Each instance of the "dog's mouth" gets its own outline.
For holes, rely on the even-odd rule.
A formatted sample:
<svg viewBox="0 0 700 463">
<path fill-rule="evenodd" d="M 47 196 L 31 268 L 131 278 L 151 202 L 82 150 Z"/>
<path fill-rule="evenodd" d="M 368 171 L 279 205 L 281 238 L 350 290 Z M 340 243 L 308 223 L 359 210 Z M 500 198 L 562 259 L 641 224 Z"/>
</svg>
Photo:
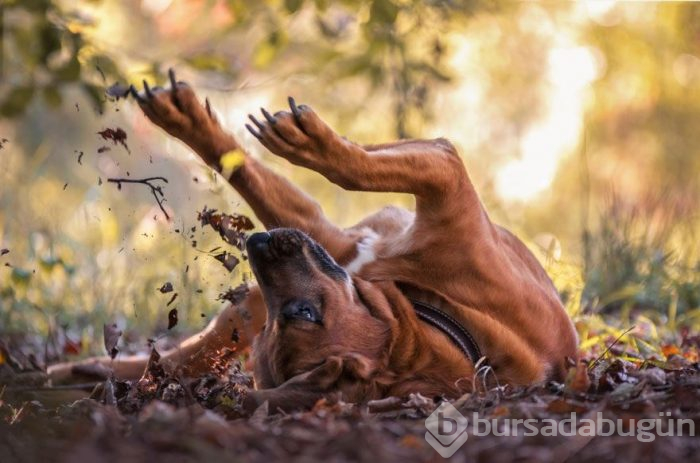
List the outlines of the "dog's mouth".
<svg viewBox="0 0 700 463">
<path fill-rule="evenodd" d="M 324 248 L 304 233 L 295 229 L 281 228 L 251 235 L 246 242 L 246 248 L 252 269 L 261 286 L 269 285 L 279 277 L 288 276 L 289 273 L 297 273 L 299 277 L 311 275 L 312 267 L 320 271 L 334 280 L 348 280 L 349 276 L 344 269 L 337 264 Z"/>
</svg>

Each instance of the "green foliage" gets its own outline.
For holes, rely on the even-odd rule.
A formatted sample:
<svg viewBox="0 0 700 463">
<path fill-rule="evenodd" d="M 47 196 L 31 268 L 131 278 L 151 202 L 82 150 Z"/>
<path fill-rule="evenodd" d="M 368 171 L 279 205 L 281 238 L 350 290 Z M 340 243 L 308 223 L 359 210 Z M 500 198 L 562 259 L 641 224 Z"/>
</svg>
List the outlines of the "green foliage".
<svg viewBox="0 0 700 463">
<path fill-rule="evenodd" d="M 320 0 L 171 2 L 164 11 L 149 11 L 147 2 L 44 0 L 0 0 L 3 32 L 0 90 L 1 139 L 0 150 L 0 244 L 11 249 L 0 267 L 0 327 L 47 334 L 63 324 L 86 340 L 95 326 L 120 318 L 143 336 L 158 334 L 166 322 L 165 300 L 154 290 L 168 279 L 181 290 L 181 329 L 193 331 L 204 325 L 199 313 L 215 314 L 217 293 L 243 278 L 204 263 L 209 257 L 200 252 L 220 244 L 198 237 L 199 252 L 172 231 L 181 225 L 160 226 L 149 238 L 136 231 L 140 221 L 151 218 L 149 195 L 95 186 L 109 171 L 163 173 L 171 180 L 167 204 L 188 224 L 205 203 L 225 211 L 241 211 L 241 200 L 219 184 L 193 183 L 192 176 L 204 177 L 187 156 L 136 121 L 132 102 L 105 102 L 104 88 L 116 82 L 140 84 L 143 77 L 164 85 L 167 68 L 173 66 L 221 111 L 228 128 L 236 130 L 247 99 L 281 102 L 286 91 L 302 97 L 351 140 L 380 143 L 393 136 L 449 136 L 461 149 L 470 175 L 495 222 L 503 223 L 527 240 L 546 233 L 557 237 L 562 258 L 553 247 L 541 256 L 581 334 L 585 349 L 601 349 L 636 322 L 645 328 L 622 339 L 631 350 L 650 352 L 649 343 L 675 336 L 677 327 L 700 325 L 700 248 L 697 243 L 700 158 L 696 133 L 700 113 L 699 4 L 615 3 L 605 21 L 592 20 L 584 3 L 493 2 L 484 0 Z M 494 192 L 494 178 L 506 162 L 524 157 L 523 144 L 551 105 L 574 106 L 563 80 L 575 78 L 561 65 L 558 83 L 549 76 L 552 53 L 573 47 L 589 50 L 600 72 L 586 87 L 580 116 L 586 127 L 586 168 L 581 168 L 576 148 L 556 154 L 562 162 L 549 190 L 522 203 L 504 201 Z M 410 207 L 413 198 L 342 192 L 318 176 L 269 159 L 269 164 L 316 197 L 332 219 L 347 226 L 388 201 Z M 100 154 L 96 131 L 117 125 L 128 131 L 132 155 L 116 149 Z M 71 157 L 85 151 L 81 165 Z M 534 177 L 545 171 L 537 166 L 529 174 Z M 51 245 L 31 242 L 38 235 Z M 665 192 L 651 200 L 647 191 Z M 575 143 L 580 135 L 574 130 L 568 135 Z"/>
<path fill-rule="evenodd" d="M 64 89 L 69 86 L 77 86 L 85 91 L 96 107 L 101 108 L 104 102 L 103 94 L 95 89 L 99 83 L 105 84 L 107 78 L 118 79 L 121 75 L 111 58 L 97 52 L 94 46 L 85 40 L 81 30 L 92 22 L 77 12 L 68 12 L 56 1 L 49 0 L 7 1 L 0 9 L 0 22 L 4 23 L 3 44 L 5 51 L 2 73 L 4 83 L 8 83 L 0 93 L 0 116 L 14 118 L 22 115 L 32 101 L 40 95 L 49 107 L 59 107 L 63 99 Z"/>
<path fill-rule="evenodd" d="M 678 238 L 679 223 L 666 215 L 658 215 L 658 209 L 647 210 L 643 208 L 626 205 L 618 198 L 614 198 L 600 220 L 599 229 L 587 240 L 589 247 L 586 253 L 590 260 L 586 264 L 586 284 L 583 294 L 583 304 L 590 310 L 601 310 L 612 311 L 623 308 L 626 312 L 632 309 L 650 309 L 664 314 L 672 305 L 674 314 L 700 309 L 700 260 L 695 261 L 693 256 L 683 255 L 674 250 L 673 240 Z M 654 215 L 661 218 L 654 222 Z M 689 238 L 682 235 L 684 242 Z"/>
<path fill-rule="evenodd" d="M 180 50 L 184 62 L 196 70 L 217 73 L 232 79 L 238 75 L 230 53 L 218 52 L 216 43 L 230 41 L 251 27 L 261 31 L 251 49 L 250 62 L 254 68 L 265 69 L 278 65 L 289 56 L 288 52 L 303 47 L 306 51 L 307 72 L 322 73 L 331 82 L 360 76 L 368 79 L 375 91 L 389 92 L 393 101 L 396 132 L 402 138 L 411 134 L 410 117 L 428 117 L 430 96 L 434 88 L 451 82 L 451 69 L 442 60 L 448 48 L 441 38 L 444 29 L 460 23 L 480 9 L 492 9 L 496 2 L 483 0 L 439 1 L 432 2 L 387 0 L 349 1 L 333 6 L 322 0 L 285 0 L 281 5 L 276 2 L 250 2 L 232 0 L 225 3 L 235 21 L 214 39 L 192 51 Z M 59 107 L 65 86 L 78 84 L 101 110 L 104 100 L 101 87 L 123 78 L 129 65 L 123 58 L 119 63 L 112 58 L 114 50 L 107 51 L 101 42 L 85 32 L 95 25 L 94 20 L 76 10 L 67 10 L 59 0 L 35 0 L 28 2 L 11 1 L 3 11 L 8 25 L 5 32 L 11 56 L 22 66 L 7 66 L 14 70 L 8 79 L 16 84 L 0 95 L 0 113 L 6 117 L 19 117 L 39 93 L 50 107 Z M 288 30 L 291 23 L 303 12 L 315 15 L 316 30 L 299 37 L 289 37 Z M 161 80 L 165 71 L 157 60 L 149 58 L 146 63 Z"/>
</svg>

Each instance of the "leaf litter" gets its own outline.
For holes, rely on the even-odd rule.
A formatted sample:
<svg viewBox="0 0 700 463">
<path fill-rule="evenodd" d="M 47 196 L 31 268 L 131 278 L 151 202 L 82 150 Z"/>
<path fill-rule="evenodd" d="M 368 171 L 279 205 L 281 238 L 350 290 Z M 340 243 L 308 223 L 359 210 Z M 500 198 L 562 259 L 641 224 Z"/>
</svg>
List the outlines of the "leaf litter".
<svg viewBox="0 0 700 463">
<path fill-rule="evenodd" d="M 439 461 L 426 441 L 424 421 L 443 399 L 413 394 L 403 397 L 391 397 L 362 404 L 346 403 L 340 396 L 321 400 L 310 410 L 287 413 L 263 407 L 246 414 L 240 403 L 254 384 L 237 351 L 224 349 L 209 361 L 213 366 L 206 375 L 192 375 L 181 369 L 170 370 L 161 364 L 161 354 L 153 347 L 143 376 L 134 382 L 107 375 L 96 386 L 90 398 L 52 407 L 44 403 L 60 392 L 36 389 L 46 378 L 22 353 L 3 346 L 0 352 L 6 360 L 0 364 L 0 381 L 7 385 L 0 401 L 0 455 L 12 449 L 28 458 L 50 458 L 55 450 L 62 453 L 67 461 L 87 453 L 96 457 L 110 454 L 116 461 L 134 454 L 163 457 L 178 455 L 184 462 L 207 458 L 234 458 L 249 461 L 291 460 L 296 461 Z M 568 419 L 573 412 L 585 417 L 601 412 L 606 419 L 619 420 L 629 426 L 641 419 L 689 419 L 700 425 L 700 365 L 674 353 L 667 358 L 633 361 L 612 353 L 605 358 L 587 357 L 572 366 L 564 383 L 550 382 L 529 387 L 503 387 L 467 394 L 451 403 L 469 418 L 473 411 L 488 420 L 521 419 Z M 465 460 L 506 461 L 630 461 L 674 460 L 691 461 L 700 449 L 700 439 L 689 437 L 658 437 L 652 442 L 641 444 L 635 437 L 535 436 L 476 436 L 470 422 L 468 442 L 457 453 Z M 110 352 L 118 339 L 113 325 L 105 325 L 105 348 Z M 36 375 L 31 388 L 11 380 L 30 373 Z M 42 446 L 36 446 L 36 436 L 42 436 Z"/>
<path fill-rule="evenodd" d="M 26 353 L 27 344 L 9 345 L 0 339 L 0 455 L 12 455 L 1 461 L 80 460 L 134 461 L 134 455 L 183 461 L 239 460 L 257 462 L 280 461 L 320 462 L 331 461 L 397 461 L 418 462 L 441 461 L 425 439 L 425 420 L 445 398 L 410 394 L 405 397 L 389 397 L 363 404 L 346 403 L 339 395 L 320 400 L 311 410 L 291 412 L 270 409 L 266 402 L 251 414 L 241 407 L 246 394 L 254 387 L 252 376 L 245 368 L 246 354 L 235 349 L 222 349 L 206 362 L 211 366 L 207 374 L 194 375 L 184 369 L 163 365 L 154 339 L 146 368 L 139 379 L 131 382 L 115 376 L 110 368 L 90 363 L 73 371 L 90 381 L 68 389 L 48 384 L 42 361 Z M 601 412 L 606 419 L 619 420 L 629 426 L 643 419 L 668 420 L 677 418 L 690 419 L 700 431 L 700 365 L 698 361 L 699 336 L 681 331 L 681 344 L 665 346 L 663 357 L 646 357 L 614 342 L 600 355 L 586 354 L 571 366 L 564 382 L 549 382 L 528 387 L 501 387 L 470 393 L 450 402 L 468 418 L 474 412 L 496 424 L 508 419 L 568 419 L 573 412 L 586 417 Z M 468 423 L 468 442 L 456 453 L 460 461 L 653 461 L 691 461 L 700 451 L 700 439 L 689 437 L 658 437 L 652 442 L 640 443 L 634 436 L 590 437 L 579 434 L 556 437 L 475 435 L 474 423 Z M 242 216 L 221 214 L 206 208 L 198 216 L 202 226 L 209 225 L 229 244 L 241 250 L 253 222 Z M 119 353 L 117 345 L 123 333 L 113 324 L 104 324 L 104 347 L 113 360 Z M 217 299 L 238 305 L 249 292 L 246 283 L 220 293 Z M 177 308 L 168 311 L 168 330 L 178 325 Z M 173 284 L 167 281 L 158 289 L 162 294 L 173 292 Z M 240 339 L 239 327 L 233 327 L 230 340 L 235 343 Z"/>
</svg>

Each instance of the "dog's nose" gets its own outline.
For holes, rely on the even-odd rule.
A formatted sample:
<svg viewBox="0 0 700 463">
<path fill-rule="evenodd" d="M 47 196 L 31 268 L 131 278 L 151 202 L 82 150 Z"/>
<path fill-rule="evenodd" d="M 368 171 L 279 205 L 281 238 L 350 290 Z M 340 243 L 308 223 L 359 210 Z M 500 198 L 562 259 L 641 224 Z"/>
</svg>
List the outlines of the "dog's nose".
<svg viewBox="0 0 700 463">
<path fill-rule="evenodd" d="M 269 233 L 265 232 L 253 233 L 247 240 L 246 243 L 246 248 L 249 254 L 253 254 L 268 251 L 271 238 L 271 236 Z"/>
</svg>

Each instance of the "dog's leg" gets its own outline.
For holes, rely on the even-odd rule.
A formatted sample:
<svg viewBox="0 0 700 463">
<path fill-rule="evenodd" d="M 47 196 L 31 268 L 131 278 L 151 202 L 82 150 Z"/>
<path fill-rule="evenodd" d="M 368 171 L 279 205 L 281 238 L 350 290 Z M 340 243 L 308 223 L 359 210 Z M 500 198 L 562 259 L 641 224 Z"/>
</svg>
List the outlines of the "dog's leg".
<svg viewBox="0 0 700 463">
<path fill-rule="evenodd" d="M 171 88 L 167 90 L 160 88 L 151 89 L 144 81 L 145 91 L 141 95 L 132 87 L 131 92 L 148 118 L 171 135 L 181 140 L 194 150 L 208 165 L 221 172 L 221 159 L 226 153 L 237 152 L 241 156 L 238 164 L 227 179 L 250 206 L 257 217 L 267 229 L 282 227 L 296 228 L 302 230 L 324 246 L 334 258 L 338 259 L 351 250 L 356 239 L 327 220 L 318 204 L 289 182 L 246 155 L 234 137 L 221 127 L 207 101 L 205 105 L 200 104 L 194 92 L 187 84 L 177 81 L 171 71 Z"/>
<path fill-rule="evenodd" d="M 447 217 L 457 214 L 478 217 L 483 213 L 477 196 L 464 167 L 454 147 L 445 139 L 427 140 L 410 140 L 387 144 L 362 147 L 341 137 L 331 129 L 306 105 L 297 106 L 290 98 L 290 111 L 281 111 L 271 115 L 264 110 L 262 121 L 254 120 L 257 126 L 248 128 L 269 150 L 295 164 L 316 170 L 331 181 L 348 190 L 411 193 L 417 197 L 417 221 L 432 217 L 441 222 Z"/>
<path fill-rule="evenodd" d="M 253 286 L 244 301 L 236 305 L 231 304 L 225 307 L 223 311 L 214 318 L 206 329 L 184 341 L 177 347 L 162 353 L 160 363 L 170 370 L 181 369 L 187 374 L 196 375 L 209 371 L 220 361 L 225 349 L 241 352 L 250 346 L 253 339 L 265 324 L 267 311 L 259 289 Z M 113 361 L 107 357 L 93 358 L 78 362 L 61 363 L 49 367 L 47 372 L 53 384 L 73 382 L 81 377 L 90 376 L 106 376 L 111 369 L 117 379 L 138 379 L 143 373 L 149 358 L 144 356 L 120 356 Z"/>
</svg>

